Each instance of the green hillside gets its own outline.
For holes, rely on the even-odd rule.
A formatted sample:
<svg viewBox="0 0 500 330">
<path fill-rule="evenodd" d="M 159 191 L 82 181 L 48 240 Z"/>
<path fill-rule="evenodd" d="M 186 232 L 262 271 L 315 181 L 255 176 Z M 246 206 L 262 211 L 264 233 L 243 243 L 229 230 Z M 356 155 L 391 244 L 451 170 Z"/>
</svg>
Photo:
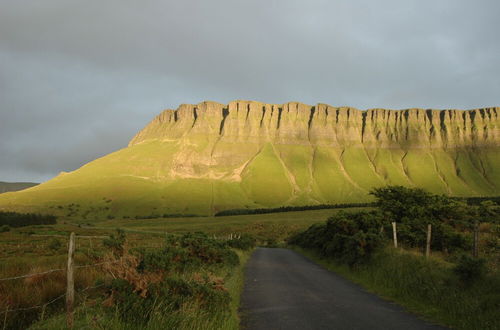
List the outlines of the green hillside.
<svg viewBox="0 0 500 330">
<path fill-rule="evenodd" d="M 206 102 L 196 105 L 183 105 L 177 110 L 166 110 L 135 136 L 128 147 L 91 162 L 73 172 L 61 174 L 48 182 L 19 192 L 0 194 L 0 209 L 45 212 L 86 217 L 90 220 L 104 216 L 143 216 L 173 214 L 188 214 L 209 215 L 225 209 L 274 207 L 284 205 L 309 205 L 369 201 L 369 189 L 389 184 L 422 187 L 432 192 L 458 196 L 487 196 L 500 194 L 500 168 L 498 108 L 471 110 L 374 110 L 362 111 L 350 108 L 335 108 L 320 104 L 314 107 L 296 103 L 272 105 L 246 101 L 235 101 L 228 105 Z"/>
</svg>

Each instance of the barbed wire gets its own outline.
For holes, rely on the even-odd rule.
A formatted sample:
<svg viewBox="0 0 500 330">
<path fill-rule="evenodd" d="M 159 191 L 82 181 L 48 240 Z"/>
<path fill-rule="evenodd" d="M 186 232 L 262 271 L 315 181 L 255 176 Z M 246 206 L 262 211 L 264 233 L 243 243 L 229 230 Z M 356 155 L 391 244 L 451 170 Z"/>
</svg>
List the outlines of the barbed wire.
<svg viewBox="0 0 500 330">
<path fill-rule="evenodd" d="M 66 238 L 69 236 L 67 235 L 63 235 L 51 234 L 53 235 L 46 234 L 48 235 L 42 234 L 33 234 L 30 236 L 39 237 L 61 237 Z M 98 236 L 82 235 L 78 235 L 77 238 L 91 239 L 92 238 L 108 238 L 111 236 L 103 235 Z"/>
<path fill-rule="evenodd" d="M 58 269 L 53 269 L 38 273 L 28 274 L 12 277 L 4 278 L 0 278 L 0 281 L 5 281 L 19 279 L 27 278 L 36 276 L 43 275 L 59 271 L 66 271 L 66 268 L 62 268 Z M 118 261 L 104 262 L 94 264 L 84 265 L 78 265 L 74 266 L 75 269 L 84 268 L 95 267 L 100 266 L 106 264 L 112 264 L 120 262 L 120 260 L 116 260 Z"/>
<path fill-rule="evenodd" d="M 63 294 L 57 297 L 46 303 L 29 307 L 18 308 L 14 309 L 8 309 L 1 311 L 0 310 L 0 314 L 23 311 L 31 310 L 45 307 L 49 305 L 66 296 L 66 293 Z M 89 290 L 94 289 L 105 286 L 105 284 L 104 283 L 94 286 L 89 286 L 79 291 L 76 291 L 77 294 L 81 294 Z"/>
<path fill-rule="evenodd" d="M 12 277 L 5 278 L 1 278 L 0 281 L 14 280 L 17 279 L 27 278 L 40 275 L 43 275 L 59 271 L 63 271 L 67 269 L 60 268 L 62 269 L 54 269 L 48 270 L 44 272 L 29 274 Z"/>
<path fill-rule="evenodd" d="M 89 290 L 94 289 L 105 286 L 105 283 L 100 284 L 95 286 L 91 286 L 87 287 L 84 289 L 76 292 L 77 294 L 81 294 Z"/>
<path fill-rule="evenodd" d="M 94 264 L 84 265 L 77 265 L 73 267 L 75 268 L 83 268 L 94 267 L 106 264 L 112 264 L 121 262 L 121 260 L 117 260 L 115 261 L 111 261 L 98 263 Z"/>
<path fill-rule="evenodd" d="M 45 307 L 55 302 L 65 296 L 66 296 L 66 293 L 65 293 L 61 295 L 48 302 L 47 303 L 29 307 L 13 309 L 7 309 L 0 312 L 0 314 L 2 314 L 12 312 L 24 311 L 41 308 Z"/>
</svg>

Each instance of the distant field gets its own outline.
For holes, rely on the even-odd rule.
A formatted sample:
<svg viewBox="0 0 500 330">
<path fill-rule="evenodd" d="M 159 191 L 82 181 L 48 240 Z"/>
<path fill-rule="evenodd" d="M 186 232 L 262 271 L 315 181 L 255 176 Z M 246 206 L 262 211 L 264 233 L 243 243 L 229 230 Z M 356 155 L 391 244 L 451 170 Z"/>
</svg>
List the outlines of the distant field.
<svg viewBox="0 0 500 330">
<path fill-rule="evenodd" d="M 305 228 L 315 223 L 323 222 L 331 215 L 342 210 L 349 212 L 367 208 L 347 208 L 349 209 L 317 210 L 250 215 L 214 217 L 161 218 L 153 219 L 119 219 L 96 221 L 89 223 L 83 219 L 61 218 L 56 225 L 44 225 L 13 228 L 8 232 L 0 233 L 0 270 L 2 264 L 6 259 L 31 258 L 35 257 L 58 258 L 66 253 L 65 247 L 55 251 L 47 248 L 50 239 L 54 237 L 58 239 L 65 245 L 70 232 L 74 232 L 78 235 L 91 236 L 108 235 L 114 232 L 116 228 L 124 229 L 128 234 L 131 244 L 137 246 L 162 243 L 164 232 L 177 233 L 201 231 L 223 238 L 233 234 L 249 233 L 258 237 L 261 243 L 282 241 L 292 233 Z M 86 249 L 91 247 L 88 239 L 81 239 L 76 243 Z M 93 240 L 94 247 L 99 240 Z"/>
<path fill-rule="evenodd" d="M 357 211 L 369 208 L 348 208 L 344 209 L 337 209 L 315 210 L 249 215 L 245 215 L 218 217 L 196 217 L 178 218 L 134 219 L 117 219 L 95 222 L 91 223 L 97 229 L 107 229 L 122 228 L 129 231 L 140 231 L 161 233 L 168 232 L 176 232 L 203 231 L 211 234 L 220 235 L 226 235 L 240 233 L 251 233 L 263 239 L 271 239 L 282 240 L 292 232 L 302 229 L 316 223 L 325 221 L 331 215 L 342 210 L 349 212 Z M 82 224 L 86 224 L 85 220 L 77 221 Z"/>
</svg>

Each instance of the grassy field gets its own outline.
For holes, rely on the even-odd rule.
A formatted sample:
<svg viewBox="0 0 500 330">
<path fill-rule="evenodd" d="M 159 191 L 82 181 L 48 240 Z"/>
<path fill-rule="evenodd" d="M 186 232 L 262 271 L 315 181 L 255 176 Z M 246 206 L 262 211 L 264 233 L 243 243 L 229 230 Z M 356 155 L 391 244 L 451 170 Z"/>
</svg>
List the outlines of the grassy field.
<svg viewBox="0 0 500 330">
<path fill-rule="evenodd" d="M 134 219 L 118 219 L 106 220 L 89 223 L 82 219 L 76 220 L 72 223 L 79 224 L 88 230 L 111 230 L 117 228 L 121 228 L 130 232 L 144 232 L 160 234 L 202 231 L 217 236 L 226 236 L 232 234 L 248 233 L 254 235 L 263 242 L 268 240 L 281 242 L 293 233 L 306 228 L 312 224 L 325 221 L 331 215 L 342 210 L 349 212 L 355 212 L 365 208 L 348 208 L 344 209 L 336 209 L 316 210 L 249 215 L 244 215 L 217 217 L 191 217 L 143 219 L 138 220 Z"/>
<path fill-rule="evenodd" d="M 355 211 L 367 208 L 350 208 L 346 209 L 315 210 L 251 215 L 245 215 L 218 217 L 202 217 L 139 219 L 103 219 L 91 222 L 81 218 L 61 218 L 56 225 L 44 225 L 15 228 L 8 232 L 0 234 L 0 257 L 3 263 L 8 258 L 31 257 L 51 257 L 58 253 L 64 253 L 63 246 L 59 251 L 48 248 L 51 239 L 59 240 L 64 243 L 71 231 L 80 236 L 91 236 L 108 235 L 118 228 L 125 230 L 132 246 L 140 245 L 144 242 L 155 244 L 161 242 L 165 233 L 180 233 L 201 231 L 218 236 L 226 236 L 233 234 L 250 233 L 264 240 L 273 239 L 278 241 L 282 240 L 291 233 L 305 228 L 315 223 L 323 222 L 331 215 L 342 210 L 347 211 Z M 98 244 L 99 240 L 83 239 L 77 243 L 85 249 L 90 249 L 90 244 Z"/>
</svg>

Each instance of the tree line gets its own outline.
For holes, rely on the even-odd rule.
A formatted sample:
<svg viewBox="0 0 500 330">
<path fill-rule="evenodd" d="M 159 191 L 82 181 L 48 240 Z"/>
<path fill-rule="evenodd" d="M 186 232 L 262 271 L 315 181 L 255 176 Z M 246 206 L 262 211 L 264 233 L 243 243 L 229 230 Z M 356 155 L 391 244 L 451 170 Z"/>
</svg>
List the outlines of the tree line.
<svg viewBox="0 0 500 330">
<path fill-rule="evenodd" d="M 216 213 L 215 216 L 221 216 L 244 215 L 262 214 L 273 213 L 285 212 L 302 211 L 308 210 L 331 209 L 346 208 L 363 207 L 367 207 L 374 206 L 374 204 L 369 202 L 364 203 L 351 203 L 329 204 L 308 205 L 300 206 L 285 206 L 274 208 L 268 208 L 246 209 L 232 209 L 221 211 Z"/>
<path fill-rule="evenodd" d="M 56 224 L 57 217 L 53 215 L 46 215 L 31 213 L 4 212 L 0 211 L 0 226 L 20 227 L 33 225 L 37 225 Z"/>
</svg>

